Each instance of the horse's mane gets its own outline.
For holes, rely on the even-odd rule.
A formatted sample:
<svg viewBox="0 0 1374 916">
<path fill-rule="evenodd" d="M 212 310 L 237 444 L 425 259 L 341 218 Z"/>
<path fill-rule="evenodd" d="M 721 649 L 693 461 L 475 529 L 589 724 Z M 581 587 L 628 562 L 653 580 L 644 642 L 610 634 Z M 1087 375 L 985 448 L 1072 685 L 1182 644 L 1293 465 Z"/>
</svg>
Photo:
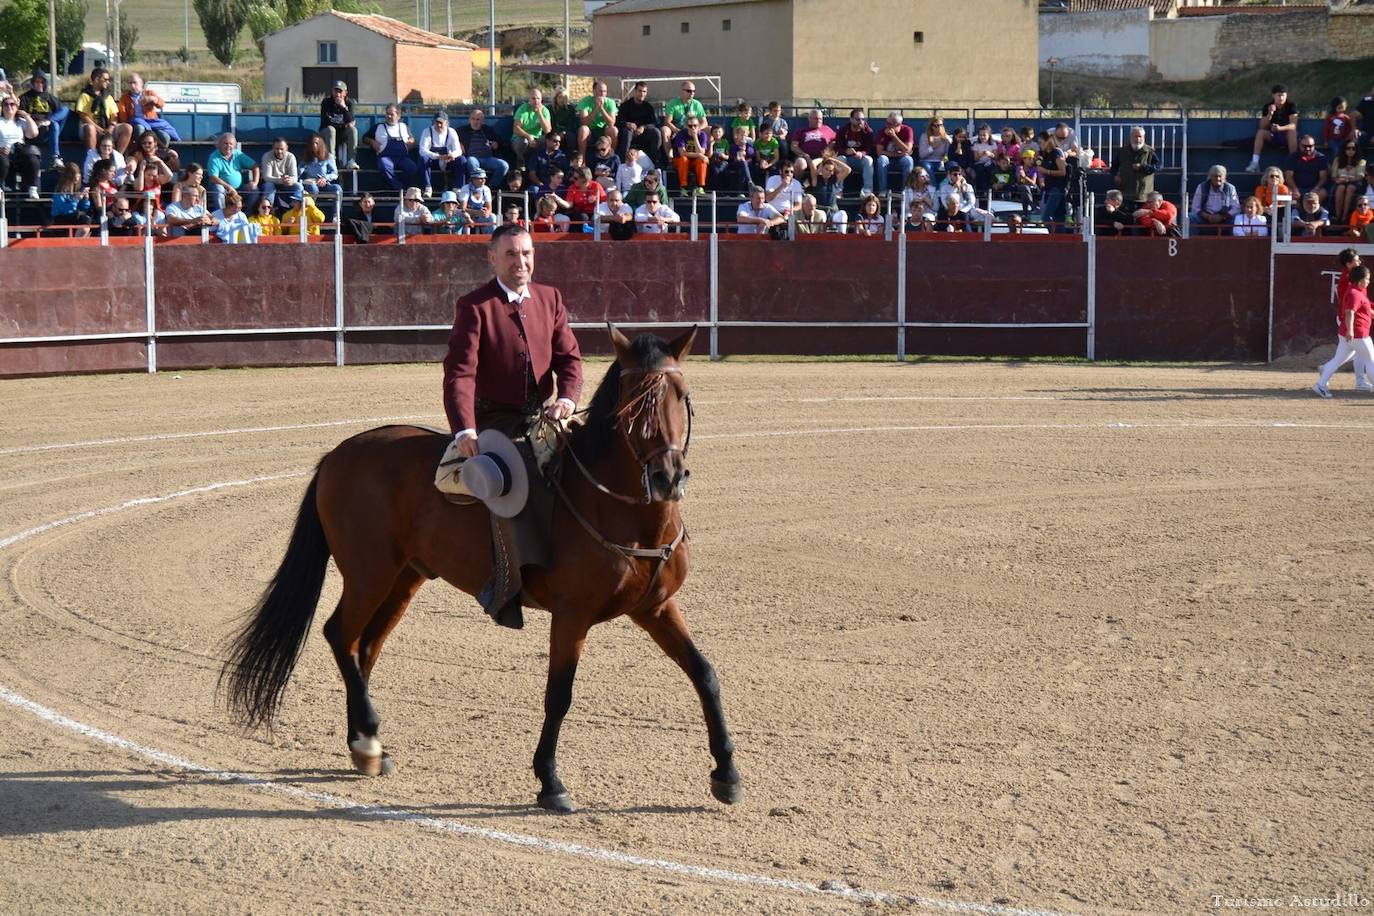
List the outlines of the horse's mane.
<svg viewBox="0 0 1374 916">
<path fill-rule="evenodd" d="M 613 443 L 622 367 L 618 361 L 613 361 L 603 377 L 587 409 L 584 422 L 580 427 L 575 427 L 572 435 L 571 446 L 579 460 L 588 464 L 600 458 Z M 670 356 L 667 343 L 655 335 L 647 332 L 634 337 L 629 352 L 639 360 L 634 368 L 656 369 Z"/>
</svg>

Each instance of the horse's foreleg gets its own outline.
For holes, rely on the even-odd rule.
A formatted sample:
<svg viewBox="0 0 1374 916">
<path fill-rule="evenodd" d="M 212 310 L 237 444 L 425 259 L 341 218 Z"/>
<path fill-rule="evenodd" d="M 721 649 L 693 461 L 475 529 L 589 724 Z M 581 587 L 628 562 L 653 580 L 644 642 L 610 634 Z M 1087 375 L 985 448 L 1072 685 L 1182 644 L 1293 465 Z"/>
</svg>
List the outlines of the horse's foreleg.
<svg viewBox="0 0 1374 916">
<path fill-rule="evenodd" d="M 712 665 L 693 644 L 676 600 L 670 599 L 663 606 L 633 615 L 634 621 L 648 632 L 661 649 L 688 674 L 700 698 L 707 726 L 709 747 L 717 767 L 710 773 L 712 794 L 722 803 L 733 804 L 741 799 L 740 778 L 733 760 L 734 744 L 727 727 L 720 699 L 718 678 Z"/>
<path fill-rule="evenodd" d="M 549 659 L 549 670 L 545 699 L 545 716 L 540 738 L 533 760 L 534 773 L 542 785 L 536 801 L 542 808 L 559 813 L 570 813 L 576 810 L 569 794 L 557 774 L 556 753 L 561 725 L 571 705 L 573 684 L 588 627 L 585 621 L 573 614 L 555 612 L 552 616 Z"/>
</svg>

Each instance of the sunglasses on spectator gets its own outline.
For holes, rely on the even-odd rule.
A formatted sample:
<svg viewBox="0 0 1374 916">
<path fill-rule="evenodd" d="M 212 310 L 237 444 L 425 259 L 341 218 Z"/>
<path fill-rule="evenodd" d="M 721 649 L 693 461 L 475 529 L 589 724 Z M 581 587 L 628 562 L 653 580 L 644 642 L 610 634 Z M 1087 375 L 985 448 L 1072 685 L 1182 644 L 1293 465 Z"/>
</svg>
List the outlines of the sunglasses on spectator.
<svg viewBox="0 0 1374 916">
<path fill-rule="evenodd" d="M 694 88 L 691 88 L 687 89 L 682 90 L 690 94 L 695 94 L 696 90 Z"/>
<path fill-rule="evenodd" d="M 1301 144 L 1299 148 L 1306 149 L 1314 149 L 1316 145 L 1309 143 L 1307 144 Z"/>
</svg>

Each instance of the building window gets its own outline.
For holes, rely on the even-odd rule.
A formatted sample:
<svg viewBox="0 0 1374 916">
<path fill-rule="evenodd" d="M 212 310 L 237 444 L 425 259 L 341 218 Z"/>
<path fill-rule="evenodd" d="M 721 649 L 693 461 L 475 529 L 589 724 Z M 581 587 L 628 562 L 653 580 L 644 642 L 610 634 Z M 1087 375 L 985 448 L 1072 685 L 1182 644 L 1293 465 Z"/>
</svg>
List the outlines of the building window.
<svg viewBox="0 0 1374 916">
<path fill-rule="evenodd" d="M 730 19 L 722 19 L 722 31 L 731 31 L 732 23 Z"/>
<path fill-rule="evenodd" d="M 919 44 L 923 43 L 924 39 L 924 35 L 923 31 L 913 31 L 913 42 Z"/>
<path fill-rule="evenodd" d="M 651 26 L 646 24 L 642 26 L 642 36 L 649 36 L 651 33 Z"/>
<path fill-rule="evenodd" d="M 317 63 L 322 64 L 334 64 L 338 62 L 337 42 L 333 41 L 321 41 L 317 43 Z"/>
<path fill-rule="evenodd" d="M 686 22 L 680 22 L 680 29 L 681 33 L 686 34 L 690 32 L 690 23 Z"/>
</svg>

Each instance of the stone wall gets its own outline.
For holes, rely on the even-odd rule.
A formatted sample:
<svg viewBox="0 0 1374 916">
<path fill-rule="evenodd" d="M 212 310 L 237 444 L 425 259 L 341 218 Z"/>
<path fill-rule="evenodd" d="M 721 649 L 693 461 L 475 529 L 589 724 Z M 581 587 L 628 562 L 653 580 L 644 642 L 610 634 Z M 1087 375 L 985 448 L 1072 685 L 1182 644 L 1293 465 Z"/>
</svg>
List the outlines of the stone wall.
<svg viewBox="0 0 1374 916">
<path fill-rule="evenodd" d="M 1049 58 L 1057 59 L 1056 68 L 1063 71 L 1130 79 L 1145 79 L 1151 74 L 1151 9 L 1144 7 L 1136 10 L 1095 12 L 1074 14 L 1042 14 L 1039 18 L 1039 66 L 1046 69 Z"/>
</svg>

